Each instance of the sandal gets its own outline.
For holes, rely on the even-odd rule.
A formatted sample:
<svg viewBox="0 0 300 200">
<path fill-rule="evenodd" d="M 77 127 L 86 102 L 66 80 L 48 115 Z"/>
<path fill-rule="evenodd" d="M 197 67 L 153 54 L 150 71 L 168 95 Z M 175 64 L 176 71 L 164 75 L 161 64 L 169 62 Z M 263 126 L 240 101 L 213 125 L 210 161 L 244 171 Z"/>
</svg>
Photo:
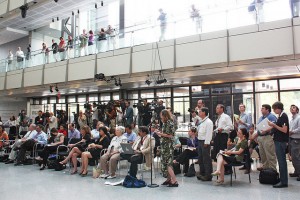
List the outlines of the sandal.
<svg viewBox="0 0 300 200">
<path fill-rule="evenodd" d="M 77 170 L 72 172 L 69 174 L 73 175 L 77 173 Z"/>
<path fill-rule="evenodd" d="M 167 180 L 160 185 L 167 185 L 171 184 L 171 180 Z"/>
<path fill-rule="evenodd" d="M 221 173 L 217 171 L 211 174 L 213 176 L 219 176 L 220 174 Z"/>
</svg>

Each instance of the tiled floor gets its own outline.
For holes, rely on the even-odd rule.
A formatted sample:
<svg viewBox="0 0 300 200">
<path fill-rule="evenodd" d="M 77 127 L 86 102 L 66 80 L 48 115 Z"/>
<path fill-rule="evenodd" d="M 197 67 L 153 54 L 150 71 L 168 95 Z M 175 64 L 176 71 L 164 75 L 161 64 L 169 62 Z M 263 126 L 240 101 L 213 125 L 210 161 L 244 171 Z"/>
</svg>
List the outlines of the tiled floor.
<svg viewBox="0 0 300 200">
<path fill-rule="evenodd" d="M 268 185 L 261 185 L 258 181 L 258 173 L 256 170 L 256 163 L 252 166 L 253 172 L 251 173 L 252 183 L 248 183 L 248 176 L 241 173 L 241 171 L 237 170 L 237 180 L 233 180 L 233 187 L 230 186 L 230 176 L 225 177 L 225 184 L 220 186 L 215 186 L 213 182 L 204 182 L 198 181 L 195 177 L 189 178 L 178 175 L 179 188 L 168 188 L 161 186 L 157 188 L 127 189 L 121 186 L 108 186 L 104 185 L 105 180 L 99 179 L 93 179 L 91 176 L 91 168 L 87 177 L 82 177 L 78 175 L 70 175 L 68 170 L 60 171 L 46 170 L 40 171 L 38 165 L 20 166 L 6 165 L 0 162 L 0 200 L 4 200 L 9 199 L 16 200 L 20 199 L 25 200 L 34 200 L 38 199 L 45 200 L 51 199 L 52 200 L 66 199 L 75 200 L 99 199 L 103 200 L 110 199 L 143 199 L 141 200 L 154 199 L 212 199 L 216 200 L 251 199 L 277 200 L 282 199 L 286 200 L 291 199 L 299 199 L 300 182 L 297 182 L 295 178 L 289 178 L 289 188 L 275 189 Z M 157 178 L 154 179 L 154 183 L 160 184 L 165 180 L 156 172 Z M 126 176 L 126 166 L 121 171 L 121 178 L 112 180 L 112 182 L 120 180 Z M 150 172 L 144 173 L 144 180 L 150 184 Z M 289 164 L 289 172 L 293 171 L 290 161 Z"/>
</svg>

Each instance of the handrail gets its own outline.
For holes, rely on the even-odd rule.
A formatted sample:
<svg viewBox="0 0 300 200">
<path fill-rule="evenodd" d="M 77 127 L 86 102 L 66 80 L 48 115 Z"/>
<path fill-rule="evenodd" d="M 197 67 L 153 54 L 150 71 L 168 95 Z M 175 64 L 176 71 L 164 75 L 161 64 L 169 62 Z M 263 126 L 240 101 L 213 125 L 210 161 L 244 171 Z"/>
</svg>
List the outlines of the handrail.
<svg viewBox="0 0 300 200">
<path fill-rule="evenodd" d="M 116 39 L 120 39 L 120 35 L 121 36 L 132 34 L 139 31 L 146 30 L 150 30 L 154 31 L 160 27 L 159 21 L 157 20 L 153 24 L 147 23 L 135 24 L 131 26 L 126 27 L 121 31 L 117 29 L 114 29 L 113 35 L 106 34 L 105 40 L 107 41 L 111 39 L 115 40 Z M 245 9 L 246 13 L 249 5 L 243 6 L 234 7 L 231 9 L 226 8 L 211 12 L 201 12 L 200 15 L 201 20 L 205 21 L 205 18 L 218 14 L 222 13 L 226 14 L 224 29 L 228 29 L 228 14 L 236 10 Z M 14 66 L 16 69 L 21 68 L 27 68 L 29 64 L 24 64 L 26 60 L 30 60 L 37 59 L 36 56 L 48 56 L 52 52 L 53 55 L 53 50 L 50 45 L 46 54 L 42 49 L 35 50 L 30 52 L 30 54 L 24 52 L 23 64 L 18 67 Z M 15 69 L 9 69 L 8 65 L 9 61 L 8 57 L 0 60 L 0 72 L 12 71 Z M 80 39 L 79 40 L 80 34 L 72 40 L 72 48 L 76 51 L 80 51 L 81 46 Z M 171 20 L 167 20 L 167 24 L 171 25 L 171 24 L 175 25 L 178 23 L 182 23 L 186 21 L 190 21 L 191 17 Z M 95 46 L 97 46 L 98 40 L 98 35 L 99 31 L 95 31 L 94 38 L 93 42 Z M 67 44 L 68 40 L 65 40 L 64 52 L 67 52 L 69 48 L 72 49 Z M 130 39 L 130 45 L 128 46 L 133 46 L 135 38 L 133 34 Z M 270 0 L 263 3 L 266 4 L 270 4 L 276 2 L 276 0 Z M 49 63 L 49 57 L 46 63 L 46 58 L 40 58 L 45 60 L 39 63 L 42 64 Z M 113 50 L 117 49 L 113 43 L 113 49 L 106 49 L 106 51 Z M 16 62 L 17 58 L 14 54 L 12 62 Z M 68 58 L 64 58 L 61 60 L 68 59 L 72 59 L 68 54 Z M 91 54 L 100 53 L 95 51 Z M 30 66 L 31 67 L 39 64 L 34 64 Z M 150 19 L 144 21 L 153 21 Z M 88 44 L 84 47 L 88 48 Z M 74 53 L 74 57 L 76 57 L 75 52 Z M 203 32 L 202 29 L 201 27 L 201 32 Z M 60 54 L 59 50 L 57 53 Z M 157 37 L 156 41 L 159 39 Z M 56 62 L 58 60 L 55 58 Z M 117 41 L 113 41 L 114 43 Z M 81 52 L 78 53 L 81 54 Z M 88 37 L 87 40 L 88 42 Z"/>
</svg>

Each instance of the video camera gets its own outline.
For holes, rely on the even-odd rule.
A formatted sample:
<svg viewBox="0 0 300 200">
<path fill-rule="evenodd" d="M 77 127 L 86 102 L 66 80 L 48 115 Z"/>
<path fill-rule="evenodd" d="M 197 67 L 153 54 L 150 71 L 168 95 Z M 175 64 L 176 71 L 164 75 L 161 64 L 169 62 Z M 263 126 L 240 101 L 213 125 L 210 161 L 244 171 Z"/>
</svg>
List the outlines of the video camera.
<svg viewBox="0 0 300 200">
<path fill-rule="evenodd" d="M 197 116 L 198 114 L 198 112 L 194 110 L 196 109 L 194 109 L 188 108 L 188 112 L 192 113 L 191 114 L 195 112 Z"/>
</svg>

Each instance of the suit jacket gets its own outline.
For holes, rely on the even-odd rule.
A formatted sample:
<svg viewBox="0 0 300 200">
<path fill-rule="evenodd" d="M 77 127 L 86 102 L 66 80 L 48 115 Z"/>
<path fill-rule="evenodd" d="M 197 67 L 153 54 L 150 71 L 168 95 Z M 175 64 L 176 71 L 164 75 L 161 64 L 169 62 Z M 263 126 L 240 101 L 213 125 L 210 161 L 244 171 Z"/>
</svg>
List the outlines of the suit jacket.
<svg viewBox="0 0 300 200">
<path fill-rule="evenodd" d="M 133 108 L 132 107 L 128 107 L 126 110 L 126 113 L 124 117 L 126 120 L 126 124 L 129 124 L 129 126 L 132 122 L 133 124 Z"/>
<path fill-rule="evenodd" d="M 144 138 L 143 144 L 140 148 L 140 150 L 145 157 L 146 165 L 147 167 L 151 167 L 151 151 L 152 151 L 153 154 L 153 150 L 155 146 L 155 140 L 152 136 L 151 139 L 151 149 L 150 148 L 150 134 L 149 134 L 145 136 L 146 138 L 145 140 Z M 137 150 L 138 146 L 140 143 L 142 138 L 140 137 L 138 137 L 134 142 L 132 146 L 133 149 L 136 150 Z"/>
</svg>

